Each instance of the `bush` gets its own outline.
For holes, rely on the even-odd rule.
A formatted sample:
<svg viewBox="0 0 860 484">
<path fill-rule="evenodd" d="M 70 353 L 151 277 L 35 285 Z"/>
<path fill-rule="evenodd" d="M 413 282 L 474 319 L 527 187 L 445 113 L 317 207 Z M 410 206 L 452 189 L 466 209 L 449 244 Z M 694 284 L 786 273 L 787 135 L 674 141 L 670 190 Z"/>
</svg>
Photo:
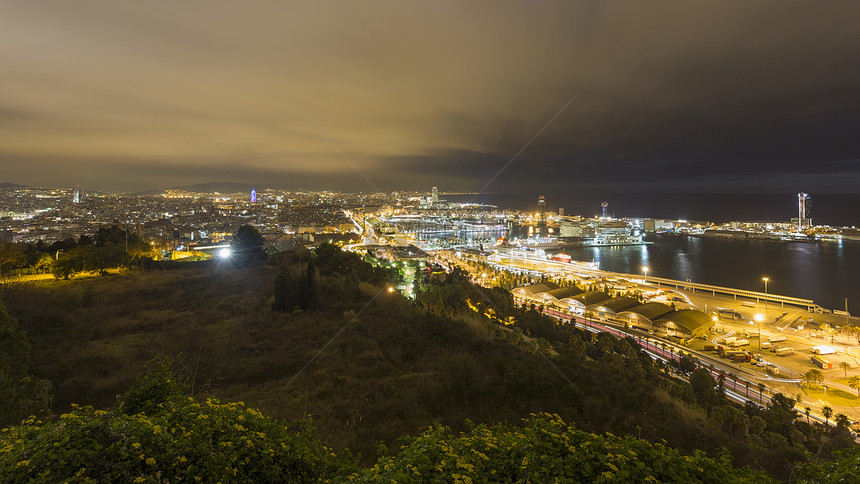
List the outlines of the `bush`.
<svg viewBox="0 0 860 484">
<path fill-rule="evenodd" d="M 465 433 L 453 435 L 444 427 L 432 427 L 417 437 L 409 438 L 397 457 L 382 457 L 377 464 L 356 478 L 361 482 L 671 482 L 713 482 L 722 484 L 728 482 L 771 482 L 766 476 L 751 471 L 732 467 L 726 453 L 718 459 L 708 458 L 698 451 L 691 455 L 682 455 L 675 449 L 630 437 L 621 438 L 608 434 L 602 436 L 584 432 L 566 424 L 557 415 L 535 414 L 521 427 L 480 425 Z"/>
<path fill-rule="evenodd" d="M 77 407 L 54 423 L 43 423 L 32 418 L 19 427 L 4 429 L 0 439 L 0 482 L 219 482 L 311 482 L 346 474 L 354 470 L 354 461 L 348 454 L 335 453 L 325 446 L 307 422 L 290 426 L 282 424 L 238 403 L 223 404 L 213 398 L 201 404 L 188 397 L 174 397 L 157 415 L 129 414 L 95 410 L 91 407 Z"/>
</svg>

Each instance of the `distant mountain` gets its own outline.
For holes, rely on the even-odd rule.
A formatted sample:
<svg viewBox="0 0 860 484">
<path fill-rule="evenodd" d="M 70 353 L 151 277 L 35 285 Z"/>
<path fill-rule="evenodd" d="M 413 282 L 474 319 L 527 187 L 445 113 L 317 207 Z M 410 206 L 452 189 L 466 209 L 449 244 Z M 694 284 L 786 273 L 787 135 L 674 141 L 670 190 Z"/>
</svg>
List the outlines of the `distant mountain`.
<svg viewBox="0 0 860 484">
<path fill-rule="evenodd" d="M 27 186 L 13 183 L 6 182 L 2 182 L 1 184 L 0 182 L 0 189 L 8 189 L 23 188 L 27 188 Z"/>
<path fill-rule="evenodd" d="M 210 182 L 199 184 L 173 187 L 166 189 L 158 189 L 139 192 L 131 194 L 139 196 L 160 194 L 167 190 L 180 190 L 199 193 L 208 193 L 217 192 L 227 194 L 246 192 L 250 192 L 251 189 L 255 189 L 258 191 L 268 188 L 274 188 L 269 185 L 254 184 L 231 182 Z"/>
</svg>

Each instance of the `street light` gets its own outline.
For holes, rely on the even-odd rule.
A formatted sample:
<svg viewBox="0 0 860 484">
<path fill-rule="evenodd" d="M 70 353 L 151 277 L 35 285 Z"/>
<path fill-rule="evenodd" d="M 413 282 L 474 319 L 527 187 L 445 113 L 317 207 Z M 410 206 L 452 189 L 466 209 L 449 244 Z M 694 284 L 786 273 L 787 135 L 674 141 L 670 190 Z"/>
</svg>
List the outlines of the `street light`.
<svg viewBox="0 0 860 484">
<path fill-rule="evenodd" d="M 765 312 L 764 310 L 765 316 L 767 313 L 767 301 L 768 303 L 767 294 L 768 294 L 767 285 L 769 281 L 769 277 L 763 277 L 762 280 L 764 283 L 765 301 Z"/>
<path fill-rule="evenodd" d="M 642 269 L 644 274 L 643 283 L 647 282 L 647 273 L 649 269 L 649 267 L 644 265 Z"/>
<path fill-rule="evenodd" d="M 757 313 L 754 317 L 758 324 L 758 332 L 759 350 L 761 350 L 761 322 L 764 318 L 764 317 L 761 313 Z"/>
<path fill-rule="evenodd" d="M 485 284 L 484 280 L 486 276 L 486 273 L 482 273 L 481 278 L 482 276 L 482 286 L 485 286 Z"/>
</svg>

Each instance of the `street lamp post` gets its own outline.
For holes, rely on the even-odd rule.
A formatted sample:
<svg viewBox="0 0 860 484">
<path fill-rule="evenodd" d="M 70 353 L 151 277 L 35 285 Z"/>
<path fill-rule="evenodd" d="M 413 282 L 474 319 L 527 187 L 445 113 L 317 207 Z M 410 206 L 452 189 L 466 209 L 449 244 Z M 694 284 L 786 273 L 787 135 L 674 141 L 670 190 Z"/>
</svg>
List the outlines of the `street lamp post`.
<svg viewBox="0 0 860 484">
<path fill-rule="evenodd" d="M 649 269 L 649 267 L 644 265 L 642 269 L 644 274 L 643 279 L 643 283 L 647 283 L 647 273 Z"/>
<path fill-rule="evenodd" d="M 768 294 L 767 285 L 769 281 L 769 277 L 763 277 L 762 280 L 764 283 L 765 301 L 765 317 L 767 314 L 767 306 L 768 300 L 767 296 Z"/>
<path fill-rule="evenodd" d="M 759 350 L 761 350 L 761 322 L 764 318 L 762 314 L 759 313 L 755 315 L 754 319 L 757 321 L 758 325 L 758 334 Z"/>
</svg>

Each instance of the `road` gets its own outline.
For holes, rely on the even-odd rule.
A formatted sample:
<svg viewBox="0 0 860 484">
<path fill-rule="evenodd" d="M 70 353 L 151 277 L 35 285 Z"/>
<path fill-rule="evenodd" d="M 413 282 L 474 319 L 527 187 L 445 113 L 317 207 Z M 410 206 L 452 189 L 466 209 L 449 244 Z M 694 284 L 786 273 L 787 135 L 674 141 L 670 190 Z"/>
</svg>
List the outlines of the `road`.
<svg viewBox="0 0 860 484">
<path fill-rule="evenodd" d="M 718 381 L 721 373 L 725 374 L 724 390 L 727 397 L 742 405 L 751 402 L 761 405 L 768 405 L 773 394 L 782 393 L 790 398 L 793 396 L 779 388 L 774 388 L 775 384 L 797 384 L 798 380 L 775 378 L 763 372 L 757 375 L 752 375 L 745 369 L 727 363 L 710 355 L 701 353 L 665 340 L 653 337 L 628 329 L 574 315 L 552 308 L 545 308 L 543 313 L 565 322 L 574 322 L 577 326 L 596 333 L 606 332 L 621 338 L 629 337 L 639 342 L 642 348 L 653 358 L 667 362 L 671 360 L 678 361 L 682 355 L 686 354 L 696 359 L 711 372 L 713 378 Z M 821 403 L 803 400 L 794 406 L 799 420 L 806 419 L 805 406 L 811 407 L 810 419 L 823 423 L 829 421 L 820 413 Z M 834 410 L 834 415 L 840 412 L 841 407 L 830 405 Z M 760 383 L 765 385 L 762 391 L 758 392 Z M 688 381 L 683 375 L 675 375 L 683 380 Z M 829 422 L 832 426 L 834 422 L 831 418 Z"/>
</svg>

